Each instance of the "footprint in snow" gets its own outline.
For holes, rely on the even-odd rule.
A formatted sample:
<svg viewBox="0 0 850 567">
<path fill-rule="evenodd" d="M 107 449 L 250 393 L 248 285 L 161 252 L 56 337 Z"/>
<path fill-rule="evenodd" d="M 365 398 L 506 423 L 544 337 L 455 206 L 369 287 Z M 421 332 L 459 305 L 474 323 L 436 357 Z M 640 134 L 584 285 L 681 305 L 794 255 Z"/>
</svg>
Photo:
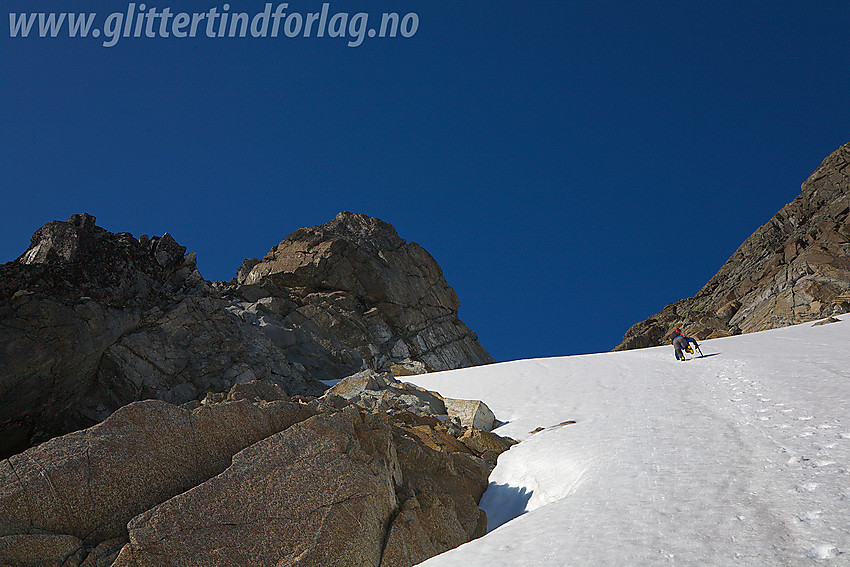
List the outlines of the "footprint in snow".
<svg viewBox="0 0 850 567">
<path fill-rule="evenodd" d="M 807 556 L 813 559 L 828 559 L 836 557 L 843 553 L 835 545 L 827 544 L 823 544 L 821 545 L 816 545 L 809 548 L 806 553 Z"/>
<path fill-rule="evenodd" d="M 823 512 L 819 510 L 814 510 L 816 511 L 811 511 L 801 514 L 797 516 L 798 520 L 805 522 L 807 522 L 818 519 L 823 515 Z"/>
</svg>

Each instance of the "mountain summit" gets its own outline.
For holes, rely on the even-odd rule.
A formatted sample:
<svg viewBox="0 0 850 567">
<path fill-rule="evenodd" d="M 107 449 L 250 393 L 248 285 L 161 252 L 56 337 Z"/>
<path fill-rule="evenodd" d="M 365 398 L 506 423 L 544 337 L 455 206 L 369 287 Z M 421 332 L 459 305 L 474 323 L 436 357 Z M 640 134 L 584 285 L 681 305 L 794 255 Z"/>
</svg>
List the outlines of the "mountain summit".
<svg viewBox="0 0 850 567">
<path fill-rule="evenodd" d="M 659 313 L 632 326 L 614 351 L 661 345 L 669 332 L 678 327 L 698 339 L 714 338 L 771 329 L 816 320 L 834 314 L 850 311 L 850 171 L 850 143 L 832 153 L 803 184 L 801 194 L 746 240 L 708 283 L 694 296 L 668 305 Z"/>
</svg>

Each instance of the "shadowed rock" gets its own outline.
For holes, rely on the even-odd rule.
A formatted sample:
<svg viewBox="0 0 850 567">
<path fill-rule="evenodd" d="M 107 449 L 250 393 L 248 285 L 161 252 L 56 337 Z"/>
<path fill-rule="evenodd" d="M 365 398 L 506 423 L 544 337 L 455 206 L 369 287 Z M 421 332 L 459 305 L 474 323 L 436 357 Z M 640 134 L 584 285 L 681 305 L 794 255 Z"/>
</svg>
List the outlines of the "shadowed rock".
<svg viewBox="0 0 850 567">
<path fill-rule="evenodd" d="M 281 352 L 261 332 L 226 312 L 226 302 L 216 297 L 195 268 L 195 258 L 169 236 L 135 239 L 127 233 L 114 234 L 96 226 L 91 215 L 75 215 L 66 222 L 51 222 L 34 233 L 30 248 L 17 260 L 0 267 L 0 377 L 0 458 L 52 437 L 100 422 L 121 406 L 140 399 L 155 398 L 178 404 L 198 398 L 208 390 L 225 391 L 238 382 L 261 379 L 281 384 L 291 393 L 320 393 L 325 387 L 292 368 Z"/>
<path fill-rule="evenodd" d="M 79 567 L 111 567 L 121 550 L 128 542 L 128 538 L 126 537 L 116 538 L 102 542 L 90 551 L 83 562 Z"/>
</svg>

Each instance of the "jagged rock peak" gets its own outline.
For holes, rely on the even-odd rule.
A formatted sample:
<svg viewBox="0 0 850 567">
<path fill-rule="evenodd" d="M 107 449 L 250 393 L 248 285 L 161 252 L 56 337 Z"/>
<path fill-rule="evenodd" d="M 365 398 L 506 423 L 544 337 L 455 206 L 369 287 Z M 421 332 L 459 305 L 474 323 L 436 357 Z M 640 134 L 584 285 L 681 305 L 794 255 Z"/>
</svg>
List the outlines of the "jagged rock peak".
<svg viewBox="0 0 850 567">
<path fill-rule="evenodd" d="M 264 310 L 260 324 L 292 357 L 312 374 L 330 378 L 339 378 L 366 368 L 389 372 L 394 366 L 402 372 L 416 373 L 427 370 L 444 370 L 493 362 L 492 358 L 480 344 L 476 335 L 458 319 L 459 299 L 445 279 L 439 265 L 423 247 L 400 238 L 391 225 L 379 219 L 343 211 L 330 222 L 318 226 L 296 230 L 277 245 L 262 259 L 247 259 L 239 270 L 235 292 L 252 303 L 277 301 L 290 307 L 270 314 L 264 309 L 245 304 L 235 307 L 234 312 L 252 319 L 253 311 Z M 313 325 L 295 334 L 288 332 L 306 317 Z M 316 360 L 334 362 L 317 365 Z M 317 309 L 324 314 L 320 317 L 314 315 Z"/>
<path fill-rule="evenodd" d="M 51 264 L 77 261 L 80 251 L 80 247 L 90 243 L 98 230 L 98 235 L 102 236 L 107 232 L 95 226 L 95 217 L 86 213 L 71 216 L 66 222 L 54 221 L 43 226 L 34 233 L 31 239 L 31 245 L 17 261 L 26 264 Z"/>
<path fill-rule="evenodd" d="M 295 231 L 284 240 L 321 242 L 331 240 L 341 240 L 357 242 L 362 246 L 375 250 L 396 248 L 405 244 L 405 240 L 399 237 L 394 227 L 380 219 L 362 214 L 342 211 L 332 221 L 313 227 L 299 229 Z M 277 247 L 271 251 L 272 255 Z"/>
<path fill-rule="evenodd" d="M 362 214 L 342 211 L 333 220 L 320 225 L 298 229 L 286 236 L 282 242 L 275 246 L 261 259 L 253 258 L 245 260 L 239 270 L 237 276 L 238 283 L 255 283 L 261 276 L 255 273 L 252 277 L 248 277 L 257 264 L 279 261 L 291 254 L 294 244 L 318 246 L 322 243 L 339 242 L 352 243 L 372 253 L 377 253 L 381 250 L 394 250 L 406 244 L 405 240 L 399 237 L 394 227 L 380 219 Z"/>
<path fill-rule="evenodd" d="M 434 259 L 417 243 L 408 243 L 399 236 L 393 226 L 377 218 L 350 212 L 341 212 L 332 221 L 317 226 L 298 229 L 269 251 L 262 260 L 250 259 L 245 261 L 238 275 L 238 283 L 253 284 L 270 275 L 285 274 L 277 279 L 290 285 L 310 287 L 330 287 L 368 296 L 371 287 L 384 288 L 374 272 L 385 272 L 389 269 L 397 271 L 406 271 L 406 275 L 425 277 L 435 280 L 442 280 L 442 271 Z M 457 302 L 456 297 L 449 301 L 453 304 Z M 371 277 L 366 272 L 371 269 L 373 273 Z"/>
<path fill-rule="evenodd" d="M 167 232 L 161 237 L 150 238 L 145 234 L 137 241 L 128 233 L 114 234 L 95 225 L 96 217 L 87 213 L 74 214 L 66 221 L 53 221 L 39 228 L 32 236 L 30 247 L 16 261 L 25 264 L 53 264 L 76 263 L 87 261 L 95 257 L 117 252 L 136 252 L 140 250 L 148 252 L 161 267 L 180 264 L 187 248 L 179 245 Z"/>
<path fill-rule="evenodd" d="M 97 226 L 94 215 L 83 213 L 73 215 L 66 221 L 52 221 L 36 230 L 26 251 L 17 259 L 4 265 L 0 278 L 0 300 L 7 299 L 16 293 L 23 292 L 74 302 L 83 297 L 89 297 L 114 306 L 125 306 L 143 301 L 151 294 L 163 296 L 191 288 L 206 289 L 206 283 L 198 272 L 194 253 L 186 254 L 186 248 L 179 245 L 167 232 L 162 237 L 142 235 L 138 240 L 129 233 L 113 233 Z"/>
<path fill-rule="evenodd" d="M 667 335 L 677 327 L 696 338 L 711 338 L 758 331 L 807 322 L 850 311 L 850 170 L 850 143 L 830 154 L 802 185 L 800 195 L 748 238 L 702 289 L 694 296 L 669 305 L 661 312 L 633 326 L 615 350 L 649 347 L 664 343 Z"/>
</svg>

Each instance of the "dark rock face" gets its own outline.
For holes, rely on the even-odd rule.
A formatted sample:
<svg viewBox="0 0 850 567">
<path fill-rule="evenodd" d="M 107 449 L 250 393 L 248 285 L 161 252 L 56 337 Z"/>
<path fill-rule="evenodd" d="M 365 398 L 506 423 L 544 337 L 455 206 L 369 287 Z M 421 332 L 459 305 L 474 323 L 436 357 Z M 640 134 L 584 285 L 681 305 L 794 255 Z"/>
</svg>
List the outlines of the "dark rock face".
<svg viewBox="0 0 850 567">
<path fill-rule="evenodd" d="M 666 343 L 666 336 L 677 327 L 689 335 L 701 339 L 720 337 L 769 329 L 812 321 L 850 310 L 850 177 L 850 143 L 831 154 L 803 184 L 801 194 L 746 240 L 697 295 L 669 305 L 659 313 L 633 326 L 615 350 L 650 347 Z"/>
<path fill-rule="evenodd" d="M 432 258 L 418 245 L 405 243 L 386 222 L 345 212 L 329 224 L 294 232 L 262 261 L 247 260 L 233 284 L 207 283 L 196 269 L 194 252 L 189 254 L 168 235 L 136 239 L 126 233 L 114 234 L 96 226 L 92 215 L 74 215 L 65 222 L 54 221 L 37 230 L 27 251 L 15 261 L 0 266 L 0 450 L 0 457 L 8 456 L 47 439 L 100 422 L 118 408 L 134 401 L 154 398 L 177 404 L 201 399 L 208 392 L 225 392 L 234 384 L 256 380 L 280 385 L 287 394 L 320 394 L 325 388 L 318 380 L 339 378 L 363 369 L 399 369 L 412 373 L 493 362 L 474 336 L 457 318 L 457 299 Z"/>
<path fill-rule="evenodd" d="M 94 427 L 54 439 L 0 462 L 0 564 L 108 565 L 150 567 L 173 565 L 235 566 L 314 565 L 408 567 L 486 533 L 486 515 L 477 507 L 497 455 L 515 443 L 507 438 L 447 423 L 447 416 L 430 415 L 403 393 L 390 393 L 385 401 L 394 410 L 365 410 L 336 395 L 288 400 L 282 389 L 263 382 L 250 382 L 182 407 L 155 400 L 131 403 Z"/>
<path fill-rule="evenodd" d="M 66 222 L 51 222 L 34 233 L 30 248 L 17 260 L 0 267 L 0 421 L 0 456 L 6 456 L 46 439 L 102 421 L 116 409 L 135 400 L 154 398 L 182 404 L 210 390 L 225 390 L 238 381 L 262 379 L 283 385 L 290 393 L 321 393 L 323 385 L 294 370 L 281 352 L 263 334 L 226 311 L 227 302 L 217 297 L 196 270 L 194 254 L 189 254 L 168 235 L 137 240 L 127 233 L 114 234 L 95 226 L 91 215 L 75 215 Z"/>
</svg>

